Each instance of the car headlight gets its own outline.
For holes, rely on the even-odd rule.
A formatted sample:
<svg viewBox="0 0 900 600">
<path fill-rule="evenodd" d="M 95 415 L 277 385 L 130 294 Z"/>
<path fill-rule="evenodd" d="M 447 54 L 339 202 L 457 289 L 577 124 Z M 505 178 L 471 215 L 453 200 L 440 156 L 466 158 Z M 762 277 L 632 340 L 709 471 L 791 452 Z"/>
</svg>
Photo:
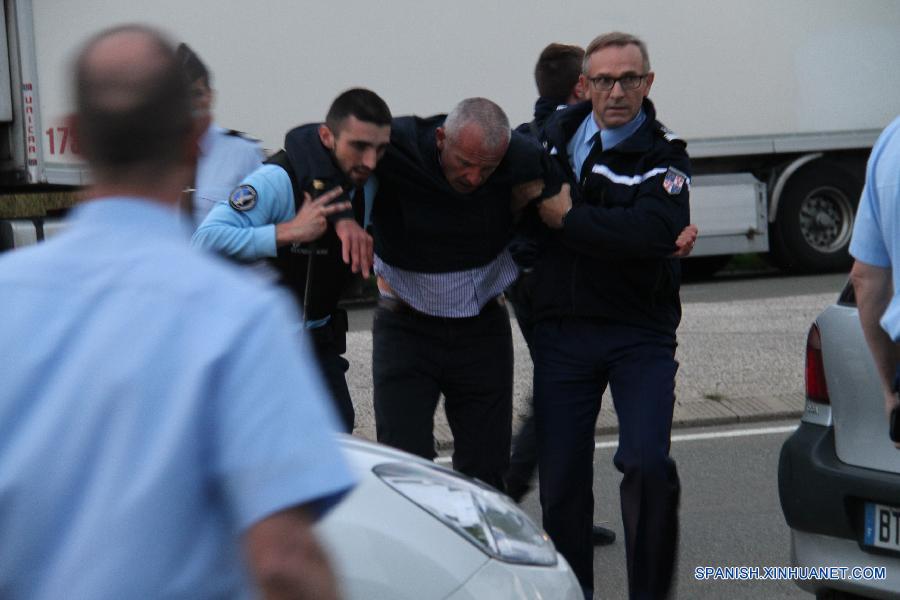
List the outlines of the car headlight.
<svg viewBox="0 0 900 600">
<path fill-rule="evenodd" d="M 507 497 L 481 483 L 437 466 L 432 467 L 411 463 L 384 463 L 372 468 L 375 474 L 390 487 L 444 523 L 492 557 L 508 562 L 533 565 L 550 566 L 557 564 L 556 551 L 547 535 Z"/>
</svg>

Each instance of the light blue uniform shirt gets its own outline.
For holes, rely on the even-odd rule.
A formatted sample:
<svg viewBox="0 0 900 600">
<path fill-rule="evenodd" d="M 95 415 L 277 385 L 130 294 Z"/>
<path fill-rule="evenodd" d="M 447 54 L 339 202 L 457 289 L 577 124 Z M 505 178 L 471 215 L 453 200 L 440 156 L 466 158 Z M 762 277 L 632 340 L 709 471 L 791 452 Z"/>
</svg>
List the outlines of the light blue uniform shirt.
<svg viewBox="0 0 900 600">
<path fill-rule="evenodd" d="M 306 344 L 293 333 L 297 314 L 284 292 L 260 284 L 236 268 L 187 246 L 175 211 L 144 199 L 96 199 L 74 210 L 70 228 L 47 242 L 0 257 L 0 336 L 5 352 L 0 373 L 0 597 L 35 599 L 170 598 L 242 598 L 254 595 L 239 554 L 241 533 L 257 521 L 285 508 L 310 503 L 313 508 L 326 508 L 355 483 L 335 442 L 336 420 Z"/>
<path fill-rule="evenodd" d="M 289 221 L 296 215 L 293 190 L 289 176 L 284 169 L 276 165 L 263 165 L 241 180 L 241 185 L 251 185 L 257 193 L 256 205 L 249 210 L 241 211 L 232 208 L 227 201 L 214 207 L 194 234 L 192 240 L 193 245 L 213 250 L 239 260 L 248 261 L 275 257 L 277 253 L 275 231 L 275 224 Z M 369 222 L 372 200 L 377 189 L 377 181 L 371 176 L 363 188 L 366 198 L 365 224 Z"/>
<path fill-rule="evenodd" d="M 589 113 L 582 122 L 566 146 L 570 164 L 576 177 L 580 177 L 582 167 L 590 152 L 593 147 L 596 134 L 599 130 L 603 150 L 610 150 L 636 132 L 646 119 L 646 115 L 642 108 L 631 121 L 619 127 L 601 130 L 594 119 L 593 111 Z"/>
<path fill-rule="evenodd" d="M 229 194 L 245 176 L 261 166 L 264 156 L 259 144 L 238 135 L 229 135 L 228 131 L 214 124 L 209 127 L 200 140 L 200 153 L 195 180 L 195 191 L 193 195 L 194 227 L 200 224 L 212 208 L 218 204 L 227 204 Z"/>
<path fill-rule="evenodd" d="M 872 150 L 867 167 L 865 185 L 859 205 L 849 250 L 852 256 L 860 261 L 874 266 L 892 269 L 894 295 L 880 322 L 882 327 L 894 341 L 900 341 L 900 118 L 897 118 L 884 130 Z"/>
<path fill-rule="evenodd" d="M 278 165 L 263 165 L 241 180 L 240 184 L 253 187 L 257 195 L 255 206 L 245 211 L 233 209 L 227 201 L 214 207 L 192 237 L 192 244 L 243 261 L 254 261 L 277 256 L 275 224 L 291 220 L 296 214 L 292 183 L 286 171 Z M 365 203 L 365 225 L 369 223 L 374 195 L 377 191 L 377 179 L 371 176 L 364 185 Z M 319 320 L 306 322 L 306 328 L 320 327 L 329 321 L 330 316 Z"/>
</svg>

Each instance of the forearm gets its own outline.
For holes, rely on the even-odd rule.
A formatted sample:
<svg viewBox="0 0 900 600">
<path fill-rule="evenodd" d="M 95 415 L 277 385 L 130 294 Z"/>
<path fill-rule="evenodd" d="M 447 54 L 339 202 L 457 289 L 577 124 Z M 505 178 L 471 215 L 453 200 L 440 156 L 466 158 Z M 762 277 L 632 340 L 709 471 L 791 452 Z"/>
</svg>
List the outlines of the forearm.
<svg viewBox="0 0 900 600">
<path fill-rule="evenodd" d="M 687 224 L 687 214 L 681 220 L 679 214 L 666 214 L 631 208 L 603 208 L 581 205 L 573 207 L 566 217 L 562 233 L 562 242 L 574 251 L 599 258 L 667 258 L 676 250 L 675 241 L 679 233 Z"/>
<path fill-rule="evenodd" d="M 882 386 L 886 394 L 890 392 L 898 358 L 897 347 L 880 325 L 880 320 L 890 301 L 892 293 L 891 286 L 891 270 L 856 261 L 851 272 L 851 280 L 855 291 L 860 321 L 863 332 L 877 369 Z"/>
<path fill-rule="evenodd" d="M 263 597 L 268 600 L 334 600 L 338 598 L 337 583 L 325 553 L 313 534 L 311 519 L 303 508 L 293 508 L 275 514 L 257 523 L 248 531 L 245 542 L 250 569 Z"/>
<path fill-rule="evenodd" d="M 221 254 L 240 260 L 251 261 L 275 256 L 277 252 L 276 243 L 276 226 L 271 224 L 254 227 L 250 226 L 242 227 L 207 219 L 195 233 L 192 238 L 192 245 L 209 249 Z"/>
</svg>

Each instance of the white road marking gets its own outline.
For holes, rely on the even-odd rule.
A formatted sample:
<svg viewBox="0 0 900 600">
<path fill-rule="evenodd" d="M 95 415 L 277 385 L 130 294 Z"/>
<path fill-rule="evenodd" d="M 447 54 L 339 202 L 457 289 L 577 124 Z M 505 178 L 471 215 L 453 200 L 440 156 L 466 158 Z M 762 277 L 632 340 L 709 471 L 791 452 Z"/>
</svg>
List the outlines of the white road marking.
<svg viewBox="0 0 900 600">
<path fill-rule="evenodd" d="M 753 436 L 778 434 L 791 432 L 797 429 L 798 425 L 734 430 L 689 434 L 674 435 L 670 438 L 673 443 L 678 442 Z M 595 449 L 615 448 L 619 445 L 617 441 L 595 442 Z M 434 462 L 441 464 L 447 464 L 451 463 L 451 457 L 437 457 Z"/>
</svg>

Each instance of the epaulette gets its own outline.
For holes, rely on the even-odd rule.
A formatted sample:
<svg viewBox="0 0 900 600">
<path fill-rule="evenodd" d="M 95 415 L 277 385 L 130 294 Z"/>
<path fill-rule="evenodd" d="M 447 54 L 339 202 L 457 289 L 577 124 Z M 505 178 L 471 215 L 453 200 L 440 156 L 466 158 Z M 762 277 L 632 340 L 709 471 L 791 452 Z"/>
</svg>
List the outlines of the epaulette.
<svg viewBox="0 0 900 600">
<path fill-rule="evenodd" d="M 677 142 L 685 146 L 687 145 L 686 141 L 673 131 L 658 121 L 655 123 L 656 127 L 656 131 L 667 141 L 671 143 L 673 142 Z"/>
<path fill-rule="evenodd" d="M 241 138 L 254 143 L 260 143 L 260 140 L 240 131 L 231 129 L 225 131 L 225 135 Z"/>
</svg>

